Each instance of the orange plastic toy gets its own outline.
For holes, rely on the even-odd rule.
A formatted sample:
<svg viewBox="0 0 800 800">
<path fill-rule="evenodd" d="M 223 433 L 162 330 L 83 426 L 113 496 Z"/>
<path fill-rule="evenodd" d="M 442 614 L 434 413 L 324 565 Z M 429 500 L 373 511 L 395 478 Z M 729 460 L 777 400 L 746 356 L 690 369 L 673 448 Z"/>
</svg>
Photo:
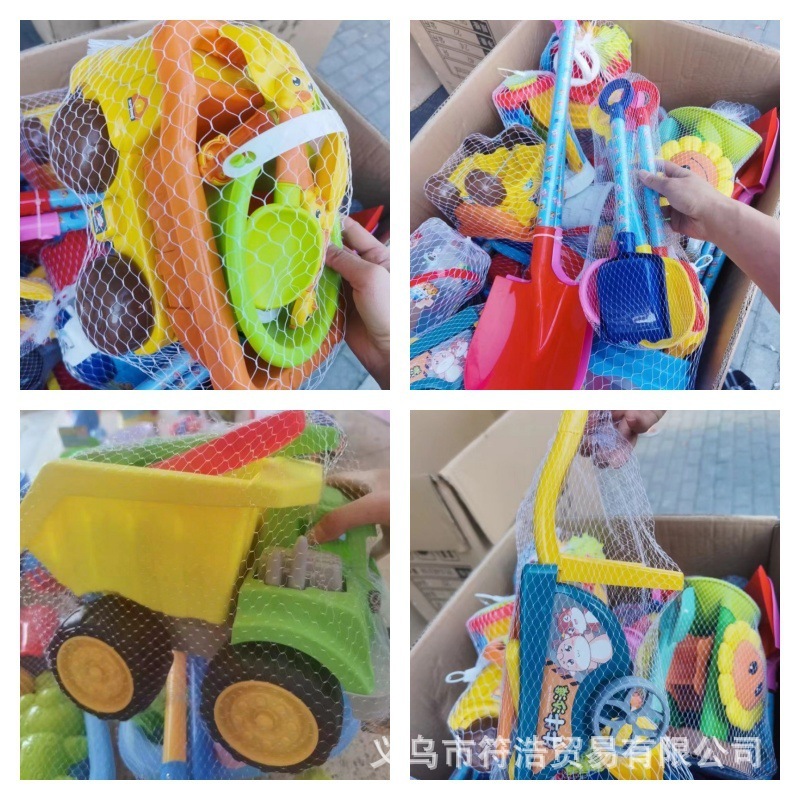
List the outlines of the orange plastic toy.
<svg viewBox="0 0 800 800">
<path fill-rule="evenodd" d="M 221 22 L 169 21 L 158 26 L 152 39 L 158 78 L 164 88 L 161 132 L 148 175 L 148 186 L 159 249 L 158 272 L 165 284 L 167 309 L 178 337 L 192 356 L 208 367 L 216 388 L 235 389 L 297 387 L 321 364 L 339 340 L 342 320 L 338 318 L 317 354 L 298 369 L 281 369 L 270 367 L 242 348 L 230 304 L 227 300 L 225 280 L 213 236 L 196 153 L 196 142 L 203 139 L 205 120 L 214 119 L 217 126 L 220 116 L 239 114 L 252 103 L 252 97 L 234 95 L 219 97 L 196 80 L 192 65 L 192 55 L 197 49 L 209 51 L 243 70 L 249 66 L 246 55 L 222 32 L 227 26 Z M 170 231 L 157 223 L 165 209 L 171 221 Z"/>
</svg>

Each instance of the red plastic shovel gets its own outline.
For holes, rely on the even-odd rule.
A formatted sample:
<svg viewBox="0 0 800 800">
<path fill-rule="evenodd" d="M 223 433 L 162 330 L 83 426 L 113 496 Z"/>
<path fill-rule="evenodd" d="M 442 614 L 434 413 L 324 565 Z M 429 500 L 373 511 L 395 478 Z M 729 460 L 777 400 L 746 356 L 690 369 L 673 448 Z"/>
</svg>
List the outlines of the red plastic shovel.
<svg viewBox="0 0 800 800">
<path fill-rule="evenodd" d="M 216 438 L 150 466 L 152 468 L 210 475 L 220 475 L 270 456 L 282 449 L 299 437 L 305 427 L 305 414 L 301 411 L 283 411 L 239 426 Z"/>
<path fill-rule="evenodd" d="M 559 58 L 545 158 L 545 164 L 528 281 L 504 276 L 495 279 L 468 352 L 465 370 L 465 389 L 572 389 L 581 387 L 588 363 L 593 332 L 581 308 L 577 283 L 568 277 L 561 265 L 561 210 L 563 202 L 563 164 L 565 157 L 568 106 L 573 58 Z M 562 25 L 560 53 L 574 55 L 577 22 L 569 20 Z"/>
</svg>

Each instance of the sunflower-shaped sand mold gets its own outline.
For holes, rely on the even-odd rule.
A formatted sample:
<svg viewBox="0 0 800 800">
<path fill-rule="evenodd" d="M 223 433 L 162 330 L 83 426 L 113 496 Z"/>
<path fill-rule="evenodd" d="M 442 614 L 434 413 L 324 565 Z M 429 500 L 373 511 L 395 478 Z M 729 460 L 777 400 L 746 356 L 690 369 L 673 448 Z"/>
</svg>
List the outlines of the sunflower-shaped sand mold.
<svg viewBox="0 0 800 800">
<path fill-rule="evenodd" d="M 666 141 L 662 146 L 659 155 L 662 160 L 669 161 L 683 168 L 688 169 L 703 179 L 726 196 L 730 197 L 733 192 L 734 184 L 733 180 L 734 170 L 731 161 L 725 156 L 721 147 L 716 143 L 709 141 L 703 141 L 699 136 L 684 136 L 679 139 Z M 667 205 L 666 200 L 662 200 L 662 204 Z"/>
<path fill-rule="evenodd" d="M 718 651 L 717 660 L 719 671 L 718 686 L 720 697 L 729 721 L 735 727 L 745 731 L 751 731 L 762 717 L 764 712 L 764 700 L 766 693 L 766 664 L 759 634 L 744 621 L 737 621 L 726 628 Z"/>
</svg>

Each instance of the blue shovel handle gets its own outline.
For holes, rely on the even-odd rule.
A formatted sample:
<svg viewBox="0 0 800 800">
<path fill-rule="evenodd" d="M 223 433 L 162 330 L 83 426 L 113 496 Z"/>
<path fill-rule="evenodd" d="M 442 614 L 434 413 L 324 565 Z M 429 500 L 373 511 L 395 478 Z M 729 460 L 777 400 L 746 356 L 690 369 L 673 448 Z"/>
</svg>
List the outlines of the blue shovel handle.
<svg viewBox="0 0 800 800">
<path fill-rule="evenodd" d="M 643 186 L 645 205 L 652 243 L 653 247 L 663 247 L 665 243 L 664 222 L 661 211 L 659 194 L 652 189 Z M 656 165 L 651 128 L 647 125 L 639 125 L 638 130 L 638 136 L 641 166 L 646 172 L 656 173 Z"/>
<path fill-rule="evenodd" d="M 617 233 L 620 249 L 624 252 L 630 252 L 634 250 L 633 222 L 634 202 L 631 189 L 628 144 L 625 115 L 634 98 L 634 91 L 631 82 L 623 78 L 619 78 L 608 83 L 602 91 L 598 99 L 599 107 L 610 117 L 611 135 L 611 155 L 613 166 L 617 212 Z M 617 92 L 621 92 L 619 99 L 612 102 L 612 98 Z"/>
<path fill-rule="evenodd" d="M 605 86 L 600 95 L 598 101 L 601 108 L 612 120 L 620 119 L 624 120 L 625 113 L 632 102 L 634 98 L 634 91 L 631 82 L 624 78 L 619 78 L 610 82 Z M 612 97 L 618 91 L 623 92 L 618 100 L 611 102 Z"/>
</svg>

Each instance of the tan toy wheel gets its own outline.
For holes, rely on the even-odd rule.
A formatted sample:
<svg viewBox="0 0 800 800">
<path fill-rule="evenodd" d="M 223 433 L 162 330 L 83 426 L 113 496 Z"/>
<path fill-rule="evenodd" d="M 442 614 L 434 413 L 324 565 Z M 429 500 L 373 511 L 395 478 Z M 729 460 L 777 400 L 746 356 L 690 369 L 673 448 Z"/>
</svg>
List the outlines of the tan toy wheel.
<svg viewBox="0 0 800 800">
<path fill-rule="evenodd" d="M 244 681 L 229 685 L 218 697 L 214 707 L 215 722 L 222 736 L 233 748 L 255 762 L 280 767 L 290 766 L 301 762 L 310 757 L 319 743 L 319 729 L 313 713 L 300 697 L 275 684 L 262 681 Z"/>
<path fill-rule="evenodd" d="M 343 695 L 338 680 L 323 666 L 305 654 L 276 644 L 255 642 L 225 646 L 210 664 L 202 686 L 201 714 L 213 739 L 239 760 L 268 772 L 298 772 L 324 763 L 340 738 L 343 719 Z"/>
<path fill-rule="evenodd" d="M 163 621 L 158 614 L 134 602 L 118 596 L 107 595 L 84 606 L 62 623 L 47 648 L 48 662 L 62 690 L 81 708 L 103 719 L 126 720 L 146 709 L 155 699 L 164 684 L 172 662 L 170 636 Z"/>
</svg>

